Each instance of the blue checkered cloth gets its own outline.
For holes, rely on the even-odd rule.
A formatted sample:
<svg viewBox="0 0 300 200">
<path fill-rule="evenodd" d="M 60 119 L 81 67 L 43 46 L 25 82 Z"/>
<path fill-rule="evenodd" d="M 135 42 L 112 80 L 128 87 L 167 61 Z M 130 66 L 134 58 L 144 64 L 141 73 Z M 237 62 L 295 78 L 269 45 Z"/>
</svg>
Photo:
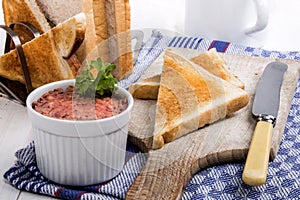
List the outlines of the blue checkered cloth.
<svg viewBox="0 0 300 200">
<path fill-rule="evenodd" d="M 189 182 L 183 193 L 182 199 L 186 200 L 191 199 L 256 199 L 300 199 L 300 84 L 299 80 L 288 117 L 281 144 L 275 160 L 269 163 L 268 175 L 266 184 L 255 187 L 251 187 L 243 183 L 241 178 L 243 169 L 243 164 L 226 164 L 213 167 L 198 172 Z M 126 163 L 123 170 L 117 177 L 106 183 L 85 187 L 75 187 L 61 186 L 46 179 L 39 171 L 36 165 L 34 150 L 34 143 L 32 142 L 26 147 L 16 152 L 17 162 L 3 175 L 8 183 L 21 190 L 50 196 L 63 199 L 80 199 L 84 200 L 107 199 L 125 199 L 126 192 L 137 176 L 146 161 L 146 156 L 129 143 L 127 147 Z M 300 52 L 289 52 L 269 51 L 221 41 L 213 41 L 200 38 L 186 37 L 177 37 L 171 38 L 162 34 L 158 31 L 153 30 L 152 36 L 142 47 L 135 64 L 133 74 L 126 79 L 119 82 L 120 87 L 128 88 L 130 84 L 136 81 L 157 57 L 168 47 L 180 47 L 199 50 L 207 50 L 211 48 L 216 48 L 218 52 L 251 56 L 293 59 L 300 60 Z"/>
</svg>

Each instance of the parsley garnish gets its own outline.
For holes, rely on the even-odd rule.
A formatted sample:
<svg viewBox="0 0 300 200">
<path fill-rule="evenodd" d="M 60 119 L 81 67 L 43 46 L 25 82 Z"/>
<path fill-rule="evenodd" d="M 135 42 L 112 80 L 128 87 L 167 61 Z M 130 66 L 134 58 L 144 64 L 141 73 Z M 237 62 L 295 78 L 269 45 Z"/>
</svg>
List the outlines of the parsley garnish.
<svg viewBox="0 0 300 200">
<path fill-rule="evenodd" d="M 98 60 L 92 60 L 90 64 L 87 63 L 86 69 L 83 70 L 77 75 L 76 80 L 75 87 L 78 91 L 81 96 L 91 97 L 95 97 L 95 93 L 101 96 L 108 95 L 109 95 L 113 92 L 115 85 L 118 81 L 116 78 L 114 78 L 111 72 L 113 70 L 117 67 L 113 64 L 105 62 L 102 62 L 101 58 L 96 59 Z"/>
</svg>

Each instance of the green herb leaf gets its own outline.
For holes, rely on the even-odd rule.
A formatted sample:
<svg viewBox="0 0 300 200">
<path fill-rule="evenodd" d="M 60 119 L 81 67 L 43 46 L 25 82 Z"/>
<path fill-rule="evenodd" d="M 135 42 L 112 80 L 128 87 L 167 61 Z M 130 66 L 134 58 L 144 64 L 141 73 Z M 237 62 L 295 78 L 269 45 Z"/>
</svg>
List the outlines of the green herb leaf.
<svg viewBox="0 0 300 200">
<path fill-rule="evenodd" d="M 116 78 L 114 78 L 111 72 L 117 67 L 113 64 L 105 62 L 102 62 L 101 58 L 96 59 L 98 60 L 92 60 L 90 64 L 88 63 L 87 62 L 87 67 L 77 75 L 76 80 L 75 87 L 78 91 L 81 96 L 92 97 L 96 96 L 95 95 L 95 91 L 99 96 L 109 95 L 113 92 L 115 85 L 118 81 Z"/>
</svg>

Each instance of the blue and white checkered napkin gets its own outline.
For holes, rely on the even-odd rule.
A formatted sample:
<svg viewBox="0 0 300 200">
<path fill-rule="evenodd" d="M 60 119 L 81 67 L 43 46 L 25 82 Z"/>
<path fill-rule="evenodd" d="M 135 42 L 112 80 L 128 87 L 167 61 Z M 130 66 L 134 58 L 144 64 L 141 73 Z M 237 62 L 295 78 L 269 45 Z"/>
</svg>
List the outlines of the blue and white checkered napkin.
<svg viewBox="0 0 300 200">
<path fill-rule="evenodd" d="M 259 199 L 300 199 L 300 82 L 298 82 L 297 90 L 295 94 L 287 121 L 279 151 L 274 161 L 270 162 L 267 180 L 266 184 L 256 187 L 252 187 L 245 185 L 242 181 L 241 177 L 243 169 L 243 164 L 230 164 L 222 165 L 206 169 L 199 172 L 192 178 L 185 189 L 182 199 Z M 36 165 L 34 150 L 34 144 L 30 143 L 27 147 L 16 152 L 17 163 L 4 174 L 4 178 L 12 185 L 18 189 L 35 193 L 42 194 L 64 199 L 124 199 L 127 191 L 129 187 L 140 171 L 146 160 L 146 156 L 134 148 L 129 143 L 127 151 L 127 161 L 122 172 L 112 180 L 103 184 L 85 187 L 71 187 L 58 185 L 48 180 L 40 174 Z M 157 31 L 153 31 L 152 36 L 143 46 L 140 52 L 132 75 L 127 79 L 118 83 L 121 87 L 128 88 L 131 83 L 136 81 L 165 48 L 170 47 L 181 47 L 200 50 L 207 50 L 211 48 L 216 48 L 218 52 L 223 52 L 233 54 L 264 57 L 285 58 L 300 60 L 300 52 L 288 52 L 268 51 L 220 41 L 212 41 L 200 38 L 186 37 L 176 37 L 172 38 L 165 36 Z"/>
</svg>

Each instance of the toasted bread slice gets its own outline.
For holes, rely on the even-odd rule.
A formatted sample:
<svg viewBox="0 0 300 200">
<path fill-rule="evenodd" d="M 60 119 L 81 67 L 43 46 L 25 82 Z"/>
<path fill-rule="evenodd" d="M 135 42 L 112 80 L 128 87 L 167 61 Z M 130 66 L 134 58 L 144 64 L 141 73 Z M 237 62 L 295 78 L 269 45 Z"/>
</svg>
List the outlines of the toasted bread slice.
<svg viewBox="0 0 300 200">
<path fill-rule="evenodd" d="M 106 16 L 105 18 L 106 12 L 104 8 L 105 8 L 105 1 L 103 0 L 81 0 L 82 5 L 82 9 L 85 14 L 86 18 L 86 23 L 87 23 L 85 39 L 83 43 L 77 51 L 76 54 L 77 54 L 80 61 L 83 62 L 91 52 L 96 46 L 96 45 L 100 43 L 108 37 L 107 34 L 107 29 L 104 27 L 107 26 L 106 21 Z M 104 25 L 100 26 L 98 23 L 96 27 L 96 25 L 94 19 L 98 17 L 103 20 Z M 97 33 L 98 29 L 102 30 L 102 34 L 103 38 L 99 38 L 96 33 Z M 100 12 L 96 12 L 94 15 L 94 7 L 102 11 Z M 109 50 L 107 48 L 103 50 L 106 52 Z"/>
<path fill-rule="evenodd" d="M 131 93 L 134 98 L 143 99 L 153 99 L 153 100 L 157 99 L 160 83 L 160 75 L 155 75 L 151 77 L 150 77 L 131 85 L 129 88 L 129 92 Z"/>
<path fill-rule="evenodd" d="M 16 1 L 6 0 L 2 0 L 2 4 L 5 24 L 9 25 L 12 23 L 21 21 L 30 23 L 41 33 L 48 32 L 51 28 L 44 15 L 35 0 L 24 0 Z M 33 38 L 32 34 L 30 31 L 23 27 L 16 26 L 14 30 L 20 37 L 22 43 L 25 43 Z"/>
<path fill-rule="evenodd" d="M 244 83 L 237 78 L 230 70 L 226 65 L 225 61 L 223 59 L 218 53 L 215 49 L 210 49 L 209 51 L 205 51 L 201 53 L 197 56 L 190 59 L 190 61 L 191 61 L 207 70 L 209 72 L 243 89 L 244 89 Z M 132 84 L 129 88 L 129 90 L 133 96 L 134 98 L 145 99 L 149 99 L 150 96 L 151 98 L 152 99 L 157 99 L 157 96 L 154 95 L 158 94 L 159 85 L 159 82 L 155 82 L 161 80 L 158 78 L 154 78 L 158 75 L 154 75 L 153 78 L 151 77 L 137 81 L 137 82 Z"/>
<path fill-rule="evenodd" d="M 120 80 L 128 76 L 132 73 L 133 67 L 132 53 L 131 44 L 130 21 L 130 9 L 129 0 L 122 0 L 118 1 L 112 0 L 106 0 L 106 16 L 108 27 L 108 36 L 111 38 L 108 42 L 110 54 L 110 59 L 117 67 L 115 71 L 113 71 L 113 75 Z"/>
<path fill-rule="evenodd" d="M 130 22 L 130 8 L 129 1 L 127 0 L 116 1 L 112 0 L 83 0 L 83 7 L 84 11 L 87 15 L 88 27 L 86 38 L 86 42 L 85 52 L 86 56 L 90 59 L 96 56 L 101 56 L 103 61 L 110 62 L 116 64 L 117 68 L 113 71 L 113 75 L 120 80 L 126 77 L 132 73 L 133 66 L 133 62 L 131 45 Z"/>
<path fill-rule="evenodd" d="M 153 149 L 161 148 L 165 143 L 170 142 L 199 128 L 223 118 L 237 111 L 247 105 L 249 101 L 249 96 L 245 91 L 212 74 L 183 57 L 171 51 L 167 50 L 164 57 L 164 62 L 162 71 L 157 103 L 155 123 L 153 138 Z"/>
<path fill-rule="evenodd" d="M 69 57 L 75 44 L 79 41 L 83 41 L 85 33 L 85 16 L 83 12 L 73 17 L 58 25 L 49 31 L 30 41 L 22 45 L 28 67 L 29 72 L 33 87 L 35 88 L 47 83 L 59 80 L 70 79 L 76 77 L 65 58 Z M 20 64 L 18 60 L 17 51 L 14 49 L 0 57 L 0 76 L 12 80 L 24 83 L 24 80 Z"/>
<path fill-rule="evenodd" d="M 50 25 L 56 26 L 58 24 L 63 22 L 69 18 L 78 14 L 79 13 L 83 12 L 82 5 L 82 1 L 80 0 L 35 0 L 37 3 L 40 9 L 43 13 L 45 17 L 48 21 Z"/>
<path fill-rule="evenodd" d="M 209 50 L 204 52 L 193 58 L 191 58 L 191 61 L 199 65 L 211 73 L 227 81 L 236 86 L 241 88 L 244 89 L 244 83 L 241 81 L 230 71 L 225 62 L 218 52 L 217 52 L 215 48 L 213 48 Z"/>
<path fill-rule="evenodd" d="M 98 45 L 100 45 L 101 51 L 98 56 L 104 57 L 102 60 L 115 63 L 117 67 L 113 74 L 119 79 L 126 77 L 132 73 L 133 65 L 130 28 L 130 7 L 129 0 L 74 0 L 76 1 L 69 0 L 65 1 L 55 0 L 20 0 L 16 1 L 6 0 L 2 0 L 4 16 L 6 25 L 9 25 L 14 22 L 23 21 L 30 23 L 38 29 L 40 33 L 44 33 L 50 31 L 51 27 L 54 27 L 63 22 L 68 18 L 72 17 L 78 13 L 84 12 L 86 16 L 86 24 L 87 22 L 85 39 L 82 44 L 76 52 L 76 57 L 78 58 L 78 62 L 82 63 L 93 52 Z M 23 44 L 29 41 L 33 38 L 31 32 L 23 27 L 16 26 L 15 31 L 21 38 Z M 106 41 L 109 38 L 113 39 Z"/>
</svg>

